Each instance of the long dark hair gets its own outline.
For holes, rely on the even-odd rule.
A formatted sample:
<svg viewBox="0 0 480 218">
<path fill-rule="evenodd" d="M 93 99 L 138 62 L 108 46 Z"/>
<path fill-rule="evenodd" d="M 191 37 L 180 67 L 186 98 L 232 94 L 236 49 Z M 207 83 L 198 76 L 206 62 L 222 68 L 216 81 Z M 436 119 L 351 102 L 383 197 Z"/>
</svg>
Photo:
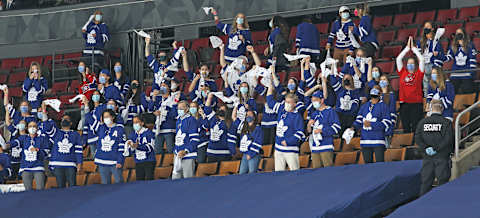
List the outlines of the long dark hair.
<svg viewBox="0 0 480 218">
<path fill-rule="evenodd" d="M 422 37 L 420 41 L 420 44 L 422 52 L 423 52 L 426 47 L 426 45 L 428 41 L 426 34 L 423 33 L 421 37 Z M 430 25 L 432 26 L 431 33 L 435 34 L 436 29 L 432 22 L 428 21 L 424 23 L 424 27 L 426 23 L 432 24 Z M 433 50 L 436 48 L 432 48 Z"/>
<path fill-rule="evenodd" d="M 283 39 L 288 39 L 290 32 L 290 28 L 288 24 L 284 18 L 280 16 L 277 15 L 273 17 L 273 27 L 278 27 L 280 30 L 280 34 L 285 38 Z"/>
<path fill-rule="evenodd" d="M 131 98 L 133 97 L 132 101 L 135 105 L 139 105 L 141 104 L 141 100 L 140 98 L 142 91 L 142 87 L 138 84 L 136 93 L 134 95 L 133 90 L 133 89 L 131 86 L 127 95 L 127 99 L 126 99 L 127 101 Z"/>
<path fill-rule="evenodd" d="M 96 107 L 95 106 L 93 100 L 90 100 L 88 103 L 89 109 L 92 110 Z M 101 93 L 99 93 L 100 97 L 99 103 L 102 104 L 104 104 L 106 101 L 104 97 Z M 93 93 L 92 96 L 94 95 Z"/>
<path fill-rule="evenodd" d="M 258 120 L 257 115 L 254 111 L 248 111 L 246 116 L 248 116 L 248 112 L 252 112 L 253 114 L 254 119 L 253 123 L 254 123 L 252 127 L 250 127 L 248 122 L 245 121 L 241 131 L 241 134 L 244 135 L 252 133 L 255 129 L 257 125 L 258 121 L 256 120 Z"/>
<path fill-rule="evenodd" d="M 465 52 L 467 51 L 467 47 L 470 45 L 470 41 L 469 36 L 470 35 L 466 34 L 465 29 L 462 27 L 458 28 L 462 31 L 463 35 L 464 35 L 462 48 L 463 48 Z M 458 41 L 460 41 L 455 37 L 453 42 L 451 46 L 454 53 L 456 53 L 458 50 L 459 45 Z"/>
</svg>

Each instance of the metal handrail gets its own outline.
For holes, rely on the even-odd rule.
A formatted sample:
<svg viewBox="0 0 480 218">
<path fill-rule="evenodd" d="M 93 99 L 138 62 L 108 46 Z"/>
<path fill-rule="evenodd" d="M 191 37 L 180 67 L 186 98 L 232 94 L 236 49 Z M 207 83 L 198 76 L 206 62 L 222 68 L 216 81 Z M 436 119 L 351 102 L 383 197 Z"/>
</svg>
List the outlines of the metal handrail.
<svg viewBox="0 0 480 218">
<path fill-rule="evenodd" d="M 460 123 L 461 117 L 479 106 L 480 106 L 480 101 L 477 102 L 465 109 L 457 115 L 455 123 L 455 157 L 458 158 L 459 154 L 459 147 L 461 142 L 473 135 L 479 131 L 480 131 L 480 128 L 475 130 L 464 138 L 465 139 L 461 139 L 460 136 L 461 130 L 465 128 L 469 125 L 475 122 L 478 119 L 475 119 L 469 122 L 465 125 L 461 127 L 460 128 Z"/>
</svg>

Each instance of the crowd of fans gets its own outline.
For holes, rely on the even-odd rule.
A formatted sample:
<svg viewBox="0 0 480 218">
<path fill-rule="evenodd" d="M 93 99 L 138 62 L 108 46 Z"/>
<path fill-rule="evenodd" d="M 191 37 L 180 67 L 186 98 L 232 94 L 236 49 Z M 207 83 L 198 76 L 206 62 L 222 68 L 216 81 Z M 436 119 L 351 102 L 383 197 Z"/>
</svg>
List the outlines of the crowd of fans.
<svg viewBox="0 0 480 218">
<path fill-rule="evenodd" d="M 305 141 L 309 141 L 313 168 L 333 166 L 333 137 L 354 133 L 359 135 L 364 161 L 368 163 L 384 161 L 384 151 L 388 147 L 400 115 L 404 132 L 414 132 L 417 124 L 424 116 L 439 112 L 430 110 L 432 105 L 443 108 L 443 116 L 452 120 L 455 94 L 473 92 L 473 77 L 476 66 L 476 50 L 463 29 L 458 29 L 447 55 L 434 38 L 436 30 L 431 22 L 426 22 L 420 39 L 409 37 L 403 50 L 396 59 L 400 85 L 398 96 L 392 89 L 388 75 L 375 66 L 375 53 L 379 47 L 366 5 L 359 5 L 354 11 L 342 5 L 337 22 L 333 24 L 325 51 L 321 51 L 317 29 L 308 17 L 297 27 L 295 56 L 301 68 L 300 80 L 292 76 L 284 86 L 279 80 L 278 72 L 289 68 L 293 64 L 282 54 L 287 53 L 289 28 L 283 17 L 275 16 L 269 22 L 271 31 L 267 39 L 270 46 L 263 52 L 268 58 L 267 66 L 263 66 L 259 56 L 255 51 L 246 15 L 238 13 L 230 25 L 220 22 L 216 10 L 212 10 L 217 28 L 228 36 L 228 42 L 219 46 L 222 88 L 218 87 L 207 65 L 203 64 L 197 70 L 189 67 L 186 49 L 173 43 L 174 52 L 171 58 L 164 51 L 157 54 L 150 53 L 150 38 L 145 38 L 145 57 L 154 74 L 152 92 L 146 93 L 143 89 L 143 82 L 129 79 L 121 63 L 115 63 L 113 73 L 103 67 L 103 49 L 110 37 L 107 26 L 102 20 L 102 12 L 96 12 L 82 30 L 86 41 L 85 56 L 95 55 L 96 65 L 102 70 L 91 69 L 90 63 L 80 62 L 77 68 L 83 79 L 79 88 L 81 107 L 81 119 L 75 127 L 71 118 L 65 114 L 57 124 L 49 118 L 43 96 L 48 87 L 37 63 L 32 63 L 23 87 L 25 100 L 16 108 L 9 101 L 8 88 L 3 88 L 7 122 L 11 137 L 8 148 L 0 157 L 0 179 L 15 178 L 20 174 L 27 190 L 32 189 L 32 181 L 36 179 L 37 189 L 43 189 L 46 160 L 57 179 L 58 187 L 75 185 L 75 175 L 82 167 L 82 150 L 89 146 L 94 163 L 98 165 L 102 183 L 111 183 L 112 174 L 116 183 L 123 182 L 122 171 L 125 157 L 134 155 L 137 180 L 153 179 L 156 153 L 175 153 L 172 179 L 193 177 L 196 163 L 231 160 L 237 150 L 243 154 L 240 167 L 240 174 L 257 172 L 263 145 L 274 144 L 275 171 L 299 169 L 299 147 Z M 173 78 L 181 65 L 190 82 L 187 97 L 180 89 L 181 83 Z M 472 72 L 452 73 L 449 77 L 442 69 L 442 63 L 453 60 L 453 69 L 472 69 Z M 255 96 L 265 96 L 266 105 L 257 104 Z M 145 114 L 154 114 L 155 122 L 149 125 Z M 358 26 L 352 22 L 352 14 L 361 18 Z M 427 108 L 423 107 L 423 98 L 427 99 Z M 398 101 L 401 109 L 395 109 Z"/>
</svg>

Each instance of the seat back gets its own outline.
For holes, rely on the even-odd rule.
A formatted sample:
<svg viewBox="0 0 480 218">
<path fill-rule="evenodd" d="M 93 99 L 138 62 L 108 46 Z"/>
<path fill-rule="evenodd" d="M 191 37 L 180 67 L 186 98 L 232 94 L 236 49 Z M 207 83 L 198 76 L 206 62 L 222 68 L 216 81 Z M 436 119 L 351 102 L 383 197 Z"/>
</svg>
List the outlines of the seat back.
<svg viewBox="0 0 480 218">
<path fill-rule="evenodd" d="M 218 165 L 218 162 L 215 162 L 211 163 L 199 163 L 196 172 L 196 177 L 202 177 L 216 174 Z"/>
<path fill-rule="evenodd" d="M 334 164 L 334 166 L 341 166 L 350 164 L 354 164 L 356 162 L 358 151 L 354 151 L 350 152 L 340 152 L 336 153 Z"/>
<path fill-rule="evenodd" d="M 222 175 L 225 174 L 237 174 L 239 170 L 240 165 L 240 161 L 238 160 L 234 161 L 222 161 L 220 164 L 219 172 L 218 173 Z"/>
</svg>

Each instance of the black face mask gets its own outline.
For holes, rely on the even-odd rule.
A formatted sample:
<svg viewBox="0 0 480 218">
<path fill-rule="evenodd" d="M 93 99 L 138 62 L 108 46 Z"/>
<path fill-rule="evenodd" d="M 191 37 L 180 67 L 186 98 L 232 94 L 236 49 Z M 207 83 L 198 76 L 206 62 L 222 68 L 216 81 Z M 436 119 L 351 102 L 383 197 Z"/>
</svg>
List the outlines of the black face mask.
<svg viewBox="0 0 480 218">
<path fill-rule="evenodd" d="M 432 32 L 432 29 L 428 28 L 424 28 L 424 34 L 426 35 Z"/>
<path fill-rule="evenodd" d="M 346 79 L 345 81 L 344 79 L 344 85 L 346 86 L 350 86 L 351 84 L 350 80 Z"/>
<path fill-rule="evenodd" d="M 380 97 L 377 95 L 370 95 L 370 98 L 373 99 L 377 99 Z"/>
<path fill-rule="evenodd" d="M 71 121 L 67 120 L 62 120 L 61 122 L 61 126 L 64 127 L 70 127 L 71 125 Z"/>
<path fill-rule="evenodd" d="M 464 34 L 462 33 L 457 33 L 455 36 L 456 40 L 463 40 L 464 38 Z"/>
<path fill-rule="evenodd" d="M 158 59 L 160 61 L 164 61 L 168 58 L 167 57 L 162 55 L 163 56 L 159 56 Z"/>
<path fill-rule="evenodd" d="M 217 113 L 218 117 L 220 117 L 225 118 L 226 114 L 227 113 L 223 110 L 219 110 Z"/>
<path fill-rule="evenodd" d="M 132 89 L 137 89 L 139 85 L 136 83 L 132 83 L 131 88 Z"/>
</svg>

